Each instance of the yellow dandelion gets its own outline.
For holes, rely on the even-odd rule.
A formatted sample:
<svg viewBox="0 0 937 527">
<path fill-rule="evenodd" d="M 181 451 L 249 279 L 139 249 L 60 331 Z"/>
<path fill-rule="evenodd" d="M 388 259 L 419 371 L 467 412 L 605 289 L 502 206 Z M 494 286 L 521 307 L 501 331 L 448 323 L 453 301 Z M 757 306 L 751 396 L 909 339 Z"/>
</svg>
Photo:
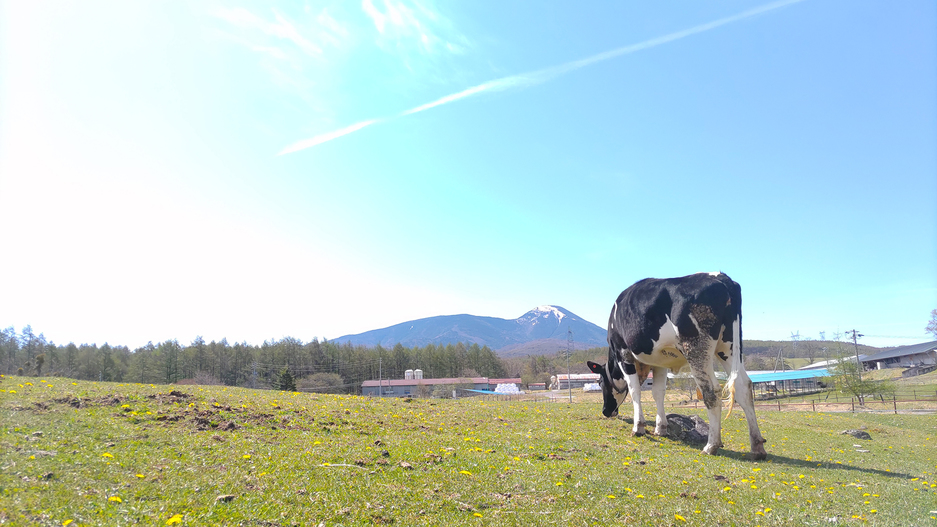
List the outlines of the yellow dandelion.
<svg viewBox="0 0 937 527">
<path fill-rule="evenodd" d="M 120 497 L 116 496 L 112 496 L 108 498 L 108 501 L 111 502 L 121 503 L 122 501 Z"/>
<path fill-rule="evenodd" d="M 472 474 L 471 472 L 464 470 L 462 470 L 458 473 L 465 475 L 471 476 Z"/>
<path fill-rule="evenodd" d="M 65 526 L 67 526 L 74 522 L 73 521 L 72 519 L 67 519 L 69 520 L 65 520 L 62 525 Z"/>
<path fill-rule="evenodd" d="M 245 454 L 241 457 L 246 460 L 247 460 L 251 458 L 251 455 L 249 454 Z"/>
<path fill-rule="evenodd" d="M 166 525 L 171 525 L 181 523 L 183 517 L 182 514 L 175 514 L 167 520 Z"/>
<path fill-rule="evenodd" d="M 136 477 L 141 479 L 145 477 L 144 474 L 137 474 L 135 475 Z"/>
<path fill-rule="evenodd" d="M 679 514 L 675 514 L 675 519 L 684 522 L 686 522 L 686 519 L 680 515 Z"/>
<path fill-rule="evenodd" d="M 482 518 L 483 516 L 483 515 L 477 512 L 476 512 L 472 515 L 479 518 Z"/>
<path fill-rule="evenodd" d="M 608 497 L 606 498 L 611 499 L 616 499 L 616 496 L 611 494 L 606 496 Z"/>
<path fill-rule="evenodd" d="M 115 457 L 111 454 L 107 452 L 106 452 L 102 454 L 102 457 L 111 458 Z"/>
</svg>

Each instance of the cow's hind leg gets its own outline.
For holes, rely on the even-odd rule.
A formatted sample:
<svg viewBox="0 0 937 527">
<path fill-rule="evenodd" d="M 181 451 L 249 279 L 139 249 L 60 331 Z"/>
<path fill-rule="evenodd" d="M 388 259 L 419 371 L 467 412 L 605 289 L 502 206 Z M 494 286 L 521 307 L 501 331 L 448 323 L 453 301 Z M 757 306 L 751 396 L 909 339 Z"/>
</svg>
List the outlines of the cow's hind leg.
<svg viewBox="0 0 937 527">
<path fill-rule="evenodd" d="M 664 407 L 667 376 L 667 368 L 657 367 L 653 367 L 653 381 L 652 392 L 656 405 L 657 414 L 656 417 L 655 435 L 659 436 L 663 436 L 667 435 L 668 423 L 665 412 Z"/>
<path fill-rule="evenodd" d="M 723 446 L 721 440 L 721 415 L 722 401 L 715 390 L 719 385 L 713 369 L 713 354 L 716 342 L 708 339 L 697 339 L 697 342 L 688 342 L 684 344 L 684 349 L 688 350 L 687 356 L 693 376 L 701 393 L 708 412 L 709 424 L 709 435 L 707 443 L 702 452 L 710 455 L 715 454 L 718 449 Z"/>
<path fill-rule="evenodd" d="M 761 460 L 766 459 L 767 453 L 764 447 L 765 440 L 761 434 L 759 427 L 756 420 L 753 395 L 753 385 L 743 366 L 737 373 L 734 383 L 734 397 L 735 401 L 743 409 L 749 430 L 752 456 L 754 460 Z M 726 361 L 722 361 L 724 366 L 727 366 Z M 727 374 L 731 371 L 726 367 Z"/>
</svg>

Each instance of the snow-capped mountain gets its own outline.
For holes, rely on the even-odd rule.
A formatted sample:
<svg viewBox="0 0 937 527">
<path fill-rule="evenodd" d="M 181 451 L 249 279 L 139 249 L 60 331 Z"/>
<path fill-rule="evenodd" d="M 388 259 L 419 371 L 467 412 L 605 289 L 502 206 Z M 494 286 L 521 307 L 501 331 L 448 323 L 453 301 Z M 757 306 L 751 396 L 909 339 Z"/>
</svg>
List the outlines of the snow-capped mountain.
<svg viewBox="0 0 937 527">
<path fill-rule="evenodd" d="M 516 319 L 506 319 L 468 315 L 453 315 L 432 317 L 405 322 L 385 328 L 337 338 L 333 342 L 342 343 L 348 342 L 354 345 L 393 347 L 398 342 L 407 347 L 424 346 L 428 344 L 473 343 L 489 347 L 503 355 L 543 354 L 565 349 L 567 345 L 567 330 L 573 331 L 573 347 L 580 349 L 606 345 L 606 330 L 581 318 L 559 306 L 543 305 L 529 311 Z"/>
</svg>

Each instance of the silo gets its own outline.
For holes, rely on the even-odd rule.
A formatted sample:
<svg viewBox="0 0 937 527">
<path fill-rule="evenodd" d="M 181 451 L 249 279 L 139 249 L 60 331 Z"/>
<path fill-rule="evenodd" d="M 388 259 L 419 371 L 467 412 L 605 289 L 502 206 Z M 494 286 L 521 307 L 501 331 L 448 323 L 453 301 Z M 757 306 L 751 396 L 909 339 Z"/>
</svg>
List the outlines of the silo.
<svg viewBox="0 0 937 527">
<path fill-rule="evenodd" d="M 406 380 L 410 380 L 414 379 L 414 370 L 410 369 L 409 369 L 405 371 L 405 378 Z"/>
<path fill-rule="evenodd" d="M 421 369 L 417 369 L 414 371 L 415 377 L 415 379 L 423 379 L 423 370 Z"/>
</svg>

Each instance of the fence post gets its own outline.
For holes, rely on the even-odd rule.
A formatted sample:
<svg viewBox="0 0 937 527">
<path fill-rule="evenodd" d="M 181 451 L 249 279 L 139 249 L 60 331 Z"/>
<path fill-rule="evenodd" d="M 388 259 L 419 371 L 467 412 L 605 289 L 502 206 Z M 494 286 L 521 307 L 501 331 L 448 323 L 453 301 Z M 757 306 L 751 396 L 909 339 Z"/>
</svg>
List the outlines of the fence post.
<svg viewBox="0 0 937 527">
<path fill-rule="evenodd" d="M 855 398 L 851 398 L 851 409 L 852 413 L 855 413 Z"/>
<path fill-rule="evenodd" d="M 781 409 L 781 403 L 779 398 L 778 400 L 778 410 L 780 413 Z"/>
<path fill-rule="evenodd" d="M 811 401 L 812 405 L 812 410 L 814 413 L 816 412 L 815 403 L 817 401 L 813 400 Z"/>
<path fill-rule="evenodd" d="M 894 413 L 897 414 L 897 405 L 896 398 L 894 395 L 893 397 Z"/>
</svg>

